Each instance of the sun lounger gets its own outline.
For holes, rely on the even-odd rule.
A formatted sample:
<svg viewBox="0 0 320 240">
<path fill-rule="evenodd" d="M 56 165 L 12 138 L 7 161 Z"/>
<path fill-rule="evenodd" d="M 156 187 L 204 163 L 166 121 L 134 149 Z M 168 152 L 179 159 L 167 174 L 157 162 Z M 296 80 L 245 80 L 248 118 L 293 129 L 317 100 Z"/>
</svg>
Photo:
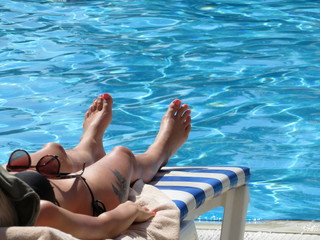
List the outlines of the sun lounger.
<svg viewBox="0 0 320 240">
<path fill-rule="evenodd" d="M 191 239 L 198 239 L 194 219 L 214 208 L 221 206 L 224 207 L 224 212 L 220 240 L 242 240 L 244 236 L 244 231 L 247 208 L 249 200 L 249 192 L 246 184 L 249 182 L 250 174 L 249 168 L 243 167 L 164 167 L 154 178 L 151 183 L 165 193 L 177 206 L 180 210 L 181 228 L 180 235 L 180 239 L 184 240 Z"/>
<path fill-rule="evenodd" d="M 182 168 L 176 167 L 165 167 L 156 175 L 151 184 L 157 187 L 171 199 L 180 210 L 180 240 L 198 239 L 194 219 L 214 208 L 220 206 L 224 207 L 224 216 L 222 225 L 221 236 L 221 240 L 242 240 L 244 235 L 244 230 L 247 207 L 249 200 L 249 192 L 247 186 L 250 176 L 250 172 L 248 168 L 238 167 L 186 167 Z M 11 227 L 10 231 L 6 228 L 0 228 L 0 239 L 5 239 L 9 236 L 15 236 L 7 239 L 37 239 L 39 235 L 50 234 L 52 240 L 54 235 L 57 239 L 74 239 L 72 236 L 51 228 L 27 227 Z M 167 231 L 167 227 L 161 230 Z"/>
</svg>

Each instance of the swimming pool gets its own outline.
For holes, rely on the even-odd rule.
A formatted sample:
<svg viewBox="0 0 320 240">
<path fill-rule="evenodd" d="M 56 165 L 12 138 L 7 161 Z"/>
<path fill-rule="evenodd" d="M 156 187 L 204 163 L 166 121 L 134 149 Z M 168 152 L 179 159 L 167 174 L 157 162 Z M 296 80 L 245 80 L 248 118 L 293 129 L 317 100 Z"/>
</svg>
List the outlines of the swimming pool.
<svg viewBox="0 0 320 240">
<path fill-rule="evenodd" d="M 250 166 L 252 174 L 250 186 L 251 202 L 248 213 L 248 220 L 286 219 L 291 220 L 320 220 L 319 160 L 320 120 L 319 65 L 320 47 L 320 4 L 315 1 L 280 0 L 264 1 L 253 0 L 199 1 L 194 0 L 144 1 L 53 1 L 37 0 L 17 1 L 9 0 L 0 4 L 0 128 L 1 164 L 6 161 L 10 152 L 18 147 L 34 152 L 45 143 L 53 141 L 58 142 L 71 149 L 79 140 L 84 111 L 96 95 L 105 92 L 111 93 L 115 100 L 113 121 L 106 134 L 104 142 L 107 150 L 117 145 L 124 145 L 139 153 L 145 150 L 156 134 L 160 119 L 170 101 L 175 98 L 180 98 L 191 106 L 193 113 L 193 129 L 188 141 L 169 164 L 181 166 L 215 165 Z M 203 216 L 200 220 L 220 220 L 220 212 L 211 212 Z"/>
</svg>

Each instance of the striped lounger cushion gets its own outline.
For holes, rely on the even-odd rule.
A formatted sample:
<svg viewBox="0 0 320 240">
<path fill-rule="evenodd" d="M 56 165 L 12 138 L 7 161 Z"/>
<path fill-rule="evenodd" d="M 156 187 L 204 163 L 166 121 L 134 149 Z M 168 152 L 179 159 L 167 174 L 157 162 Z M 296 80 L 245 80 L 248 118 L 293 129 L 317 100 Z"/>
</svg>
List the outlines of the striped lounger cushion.
<svg viewBox="0 0 320 240">
<path fill-rule="evenodd" d="M 189 212 L 191 212 L 195 210 L 210 198 L 214 198 L 231 189 L 242 186 L 248 183 L 250 178 L 250 169 L 245 167 L 166 167 L 161 169 L 151 182 L 151 183 L 162 191 L 173 200 L 180 210 L 180 217 L 181 221 L 187 218 Z"/>
</svg>

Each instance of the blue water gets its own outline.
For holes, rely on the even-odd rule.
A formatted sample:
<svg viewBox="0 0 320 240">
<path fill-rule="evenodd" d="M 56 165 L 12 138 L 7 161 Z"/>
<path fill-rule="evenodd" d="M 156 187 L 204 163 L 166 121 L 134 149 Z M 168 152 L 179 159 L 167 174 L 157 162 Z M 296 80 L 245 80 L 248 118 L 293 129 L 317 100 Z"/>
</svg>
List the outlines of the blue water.
<svg viewBox="0 0 320 240">
<path fill-rule="evenodd" d="M 192 108 L 193 128 L 188 141 L 168 164 L 174 166 L 249 166 L 252 173 L 250 185 L 251 201 L 248 213 L 248 220 L 286 219 L 293 220 L 320 220 L 320 150 L 319 146 L 320 134 L 320 5 L 320 1 L 278 0 L 247 0 L 203 1 L 189 0 L 89 1 L 63 1 L 27 0 L 22 1 L 0 0 L 0 7 L 0 155 L 1 163 L 5 163 L 11 151 L 18 148 L 35 151 L 48 142 L 58 142 L 71 149 L 80 139 L 83 116 L 88 106 L 99 93 L 110 92 L 115 100 L 113 121 L 105 136 L 104 143 L 107 151 L 117 145 L 127 146 L 137 153 L 143 152 L 152 141 L 157 131 L 160 120 L 169 102 L 178 97 Z M 219 220 L 222 213 L 214 211 L 201 216 L 201 220 Z"/>
</svg>

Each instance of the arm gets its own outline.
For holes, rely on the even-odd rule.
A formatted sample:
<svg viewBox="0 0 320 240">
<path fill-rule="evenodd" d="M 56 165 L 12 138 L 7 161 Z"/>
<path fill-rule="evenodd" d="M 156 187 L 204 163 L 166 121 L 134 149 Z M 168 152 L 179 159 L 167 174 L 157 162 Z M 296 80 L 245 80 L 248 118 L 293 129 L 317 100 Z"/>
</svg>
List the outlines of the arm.
<svg viewBox="0 0 320 240">
<path fill-rule="evenodd" d="M 81 239 L 97 239 L 114 238 L 129 227 L 134 222 L 143 222 L 154 216 L 154 213 L 132 202 L 128 201 L 120 205 L 116 208 L 110 211 L 104 213 L 96 217 L 81 214 L 77 214 L 57 206 L 50 202 L 46 201 L 41 201 L 40 209 L 40 213 L 36 223 L 37 226 L 47 226 L 55 228 Z"/>
</svg>

